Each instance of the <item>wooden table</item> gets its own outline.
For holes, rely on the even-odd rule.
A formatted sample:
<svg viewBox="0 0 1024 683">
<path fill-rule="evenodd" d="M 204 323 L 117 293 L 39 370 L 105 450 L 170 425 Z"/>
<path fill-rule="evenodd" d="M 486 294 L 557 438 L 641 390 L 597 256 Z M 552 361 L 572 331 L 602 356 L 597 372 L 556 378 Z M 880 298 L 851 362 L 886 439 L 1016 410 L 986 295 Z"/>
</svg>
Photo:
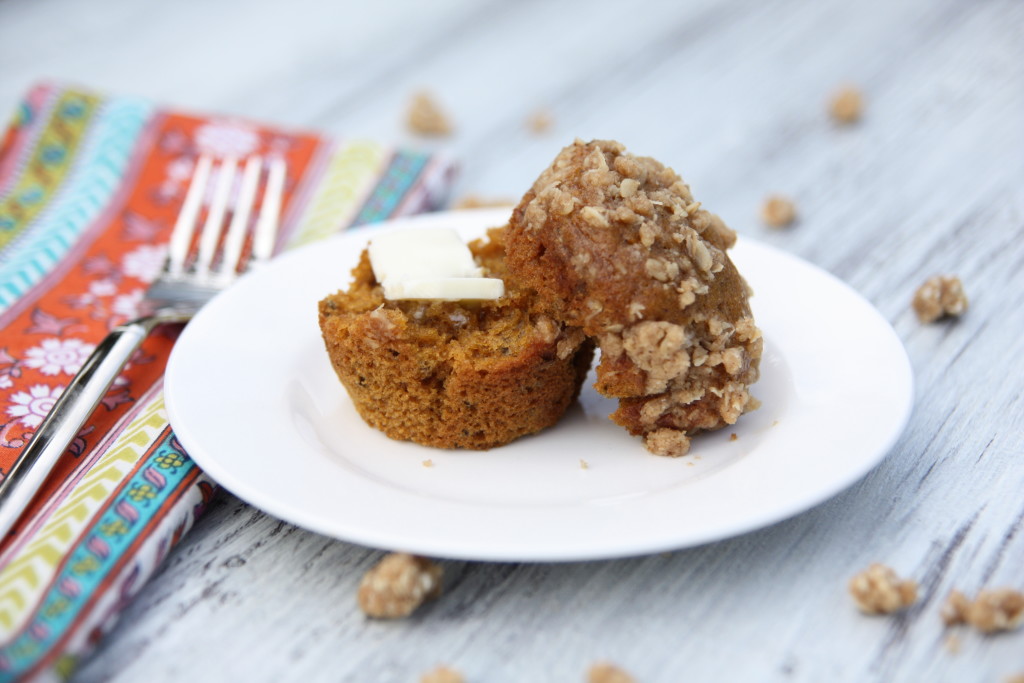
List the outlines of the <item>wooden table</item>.
<svg viewBox="0 0 1024 683">
<path fill-rule="evenodd" d="M 861 481 L 823 505 L 766 529 L 705 546 L 636 559 L 566 564 L 500 564 L 446 561 L 446 594 L 406 621 L 367 621 L 353 602 L 358 581 L 382 553 L 314 534 L 274 519 L 225 492 L 172 554 L 78 676 L 78 680 L 413 681 L 438 663 L 450 663 L 473 681 L 578 681 L 598 658 L 615 661 L 641 681 L 1001 681 L 1024 670 L 1024 630 L 987 638 L 969 629 L 944 630 L 938 612 L 951 588 L 1024 587 L 1024 6 L 1010 0 L 934 0 L 798 3 L 731 0 L 724 2 L 434 2 L 328 3 L 315 0 L 183 3 L 6 1 L 0 7 L 0 110 L 11 111 L 30 82 L 49 76 L 111 92 L 140 94 L 195 110 L 225 112 L 307 128 L 450 148 L 463 165 L 455 194 L 516 199 L 560 148 L 574 138 L 610 137 L 672 165 L 692 185 L 695 196 L 743 234 L 786 249 L 838 275 L 876 305 L 906 345 L 916 375 L 916 406 L 908 428 L 884 462 Z M 853 573 L 879 560 L 920 581 L 919 602 L 896 617 L 865 617 L 854 608 L 845 586 Z M 970 311 L 957 321 L 921 325 L 908 305 L 916 286 L 935 272 L 959 275 L 970 299 Z M 451 115 L 457 132 L 439 143 L 412 139 L 401 118 L 412 91 L 428 88 Z M 827 97 L 846 81 L 863 89 L 866 113 L 858 125 L 837 127 L 826 114 Z M 757 217 L 762 198 L 777 191 L 795 199 L 801 218 L 790 230 L 770 230 Z M 538 135 L 525 122 L 539 110 L 551 115 L 551 128 Z M 835 439 L 857 438 L 858 424 Z"/>
</svg>

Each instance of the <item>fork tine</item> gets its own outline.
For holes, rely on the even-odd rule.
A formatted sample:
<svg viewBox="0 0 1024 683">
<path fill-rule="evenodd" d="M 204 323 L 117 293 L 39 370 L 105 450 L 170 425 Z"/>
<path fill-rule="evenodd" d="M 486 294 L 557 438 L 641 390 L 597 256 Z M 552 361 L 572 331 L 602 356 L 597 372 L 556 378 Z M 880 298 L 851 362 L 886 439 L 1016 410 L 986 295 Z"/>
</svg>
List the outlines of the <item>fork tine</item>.
<svg viewBox="0 0 1024 683">
<path fill-rule="evenodd" d="M 234 157 L 227 157 L 221 164 L 207 217 L 201 232 L 196 263 L 196 274 L 200 277 L 204 277 L 209 274 L 219 243 L 229 198 L 233 184 L 238 162 Z"/>
<path fill-rule="evenodd" d="M 250 218 L 262 169 L 262 159 L 258 157 L 252 157 L 246 162 L 238 195 L 235 205 L 233 216 L 224 241 L 223 256 L 217 278 L 219 284 L 226 284 L 235 276 L 243 248 Z"/>
<path fill-rule="evenodd" d="M 191 182 L 181 209 L 172 232 L 168 251 L 167 272 L 173 277 L 179 277 L 183 274 L 190 248 L 197 218 L 199 214 L 202 200 L 212 163 L 212 157 L 204 154 L 199 159 L 196 165 Z"/>
<path fill-rule="evenodd" d="M 270 161 L 268 176 L 263 202 L 255 231 L 252 255 L 254 262 L 261 262 L 267 260 L 272 256 L 277 237 L 286 171 L 285 161 L 279 157 Z"/>
</svg>

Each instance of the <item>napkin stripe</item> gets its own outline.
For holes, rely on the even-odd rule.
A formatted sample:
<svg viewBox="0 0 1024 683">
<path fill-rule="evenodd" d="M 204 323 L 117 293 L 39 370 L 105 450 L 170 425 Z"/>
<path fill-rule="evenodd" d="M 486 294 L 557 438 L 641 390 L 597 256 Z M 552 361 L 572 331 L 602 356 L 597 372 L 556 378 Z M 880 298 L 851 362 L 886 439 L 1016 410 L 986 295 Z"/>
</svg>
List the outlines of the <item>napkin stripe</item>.
<svg viewBox="0 0 1024 683">
<path fill-rule="evenodd" d="M 12 185 L 27 165 L 30 158 L 29 150 L 33 150 L 46 127 L 37 122 L 44 120 L 48 120 L 61 93 L 56 88 L 45 84 L 33 88 L 20 104 L 14 116 L 0 152 L 4 157 L 0 162 L 0 198 L 8 195 Z"/>
<path fill-rule="evenodd" d="M 380 221 L 396 214 L 400 201 L 409 188 L 415 184 L 429 157 L 425 154 L 400 151 L 393 154 L 385 172 L 352 223 L 355 226 Z"/>
<path fill-rule="evenodd" d="M 57 102 L 47 124 L 33 149 L 23 172 L 0 203 L 0 249 L 4 249 L 20 235 L 45 208 L 55 192 L 59 190 L 70 171 L 89 125 L 95 115 L 99 100 L 91 96 L 75 93 L 64 93 Z"/>
<path fill-rule="evenodd" d="M 58 636 L 68 633 L 77 619 L 85 615 L 95 595 L 120 575 L 118 568 L 133 557 L 138 544 L 151 537 L 148 531 L 165 517 L 166 513 L 191 486 L 200 473 L 194 462 L 183 451 L 167 425 L 161 390 L 158 385 L 152 392 L 145 408 L 104 457 L 106 468 L 96 481 L 83 481 L 84 496 L 99 484 L 109 487 L 110 492 L 96 498 L 104 503 L 89 514 L 90 522 L 76 534 L 73 543 L 59 554 L 61 560 L 39 592 L 42 597 L 31 600 L 37 606 L 27 614 L 14 633 L 4 625 L 4 630 L 12 635 L 0 652 L 0 671 L 22 672 L 33 663 L 31 657 L 37 653 L 52 648 Z"/>
<path fill-rule="evenodd" d="M 0 292 L 0 311 L 5 310 L 55 267 L 83 232 L 110 201 L 123 177 L 133 150 L 152 111 L 152 106 L 140 100 L 123 99 L 111 103 L 100 112 L 91 128 L 82 130 L 83 141 L 78 142 L 80 160 L 67 180 L 67 187 L 52 198 L 52 202 L 20 236 L 5 249 L 4 258 L 7 262 L 0 270 L 0 281 L 6 284 Z"/>
<path fill-rule="evenodd" d="M 364 198 L 373 187 L 372 181 L 384 162 L 385 150 L 376 143 L 354 141 L 343 144 L 333 155 L 323 176 L 319 181 L 319 186 L 288 245 L 292 247 L 318 240 L 334 234 L 349 224 L 352 214 L 358 209 Z"/>
</svg>

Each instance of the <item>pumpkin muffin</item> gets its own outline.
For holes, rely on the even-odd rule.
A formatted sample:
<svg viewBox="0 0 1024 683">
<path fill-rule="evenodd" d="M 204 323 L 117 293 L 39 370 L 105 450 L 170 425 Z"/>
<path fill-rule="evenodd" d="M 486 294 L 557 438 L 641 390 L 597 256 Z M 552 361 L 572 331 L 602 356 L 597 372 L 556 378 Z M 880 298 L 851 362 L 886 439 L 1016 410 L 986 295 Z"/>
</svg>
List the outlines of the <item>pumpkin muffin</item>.
<svg viewBox="0 0 1024 683">
<path fill-rule="evenodd" d="M 757 403 L 748 390 L 758 377 L 763 342 L 748 305 L 749 288 L 727 255 L 737 236 L 720 218 L 703 209 L 677 174 L 654 159 L 630 155 L 617 141 L 577 141 L 561 151 L 515 208 L 506 237 L 508 284 L 537 292 L 537 301 L 551 318 L 596 340 L 601 352 L 596 387 L 601 394 L 619 399 L 619 408 L 609 417 L 635 435 L 643 435 L 647 448 L 656 454 L 678 456 L 688 452 L 690 434 L 727 426 Z"/>
<path fill-rule="evenodd" d="M 540 304 L 534 291 L 506 282 L 504 297 L 491 301 L 386 300 L 364 249 L 348 290 L 328 296 L 319 303 L 319 324 L 332 365 L 364 420 L 390 437 L 439 448 L 488 449 L 554 425 L 577 396 L 592 359 L 593 347 L 581 330 L 555 321 Z M 492 228 L 486 237 L 468 246 L 487 277 L 506 278 L 504 244 L 505 228 Z"/>
</svg>

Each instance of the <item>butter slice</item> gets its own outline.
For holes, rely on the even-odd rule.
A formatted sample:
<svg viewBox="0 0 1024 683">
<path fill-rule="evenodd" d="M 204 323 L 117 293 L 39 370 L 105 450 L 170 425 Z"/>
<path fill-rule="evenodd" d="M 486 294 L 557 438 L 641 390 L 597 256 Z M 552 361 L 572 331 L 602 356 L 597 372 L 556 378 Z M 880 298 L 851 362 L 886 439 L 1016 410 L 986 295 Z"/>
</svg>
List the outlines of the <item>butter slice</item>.
<svg viewBox="0 0 1024 683">
<path fill-rule="evenodd" d="M 396 283 L 384 283 L 383 287 L 385 298 L 392 300 L 409 299 L 426 299 L 450 301 L 473 300 L 490 300 L 497 299 L 504 295 L 504 283 L 501 279 L 477 277 L 465 277 L 461 278 L 441 278 L 409 280 Z"/>
<path fill-rule="evenodd" d="M 376 278 L 383 286 L 385 298 L 392 299 L 480 300 L 500 298 L 504 293 L 504 283 L 499 279 L 481 277 L 484 271 L 477 266 L 469 249 L 455 230 L 442 228 L 422 228 L 383 234 L 372 238 L 368 248 L 369 258 Z"/>
</svg>

